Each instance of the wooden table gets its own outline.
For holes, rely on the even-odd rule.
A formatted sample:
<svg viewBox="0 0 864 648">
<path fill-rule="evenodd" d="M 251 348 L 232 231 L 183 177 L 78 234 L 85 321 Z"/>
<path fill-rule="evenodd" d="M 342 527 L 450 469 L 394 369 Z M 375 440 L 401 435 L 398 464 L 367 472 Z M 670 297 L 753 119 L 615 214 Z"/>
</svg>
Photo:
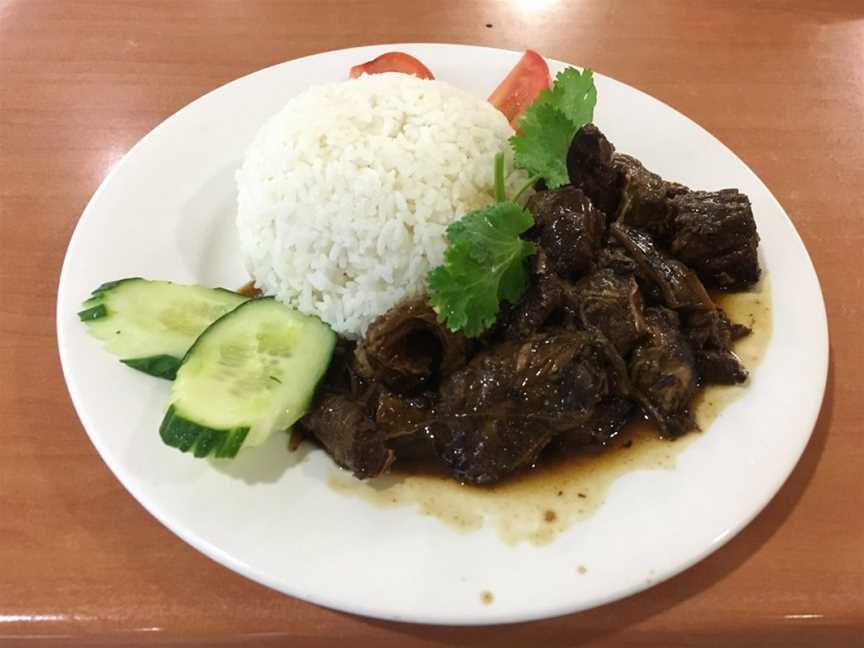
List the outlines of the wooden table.
<svg viewBox="0 0 864 648">
<path fill-rule="evenodd" d="M 864 441 L 862 435 L 864 220 L 860 208 L 864 186 L 864 6 L 860 1 L 666 2 L 543 0 L 218 2 L 52 2 L 0 1 L 0 426 L 0 638 L 75 636 L 76 643 L 112 639 L 121 645 L 185 639 L 211 645 L 256 638 L 264 644 L 289 639 L 292 645 L 542 645 L 835 646 L 864 645 Z M 54 330 L 55 291 L 65 248 L 82 208 L 112 165 L 147 131 L 188 102 L 216 86 L 267 65 L 323 50 L 391 41 L 444 41 L 523 49 L 530 46 L 551 57 L 585 65 L 647 91 L 698 121 L 743 157 L 785 206 L 813 257 L 825 293 L 832 336 L 831 367 L 824 406 L 809 446 L 788 483 L 755 522 L 716 554 L 672 580 L 632 598 L 585 613 L 519 626 L 466 629 L 402 625 L 365 619 L 316 607 L 263 588 L 208 560 L 162 527 L 130 497 L 97 456 L 74 412 L 61 376 Z"/>
</svg>

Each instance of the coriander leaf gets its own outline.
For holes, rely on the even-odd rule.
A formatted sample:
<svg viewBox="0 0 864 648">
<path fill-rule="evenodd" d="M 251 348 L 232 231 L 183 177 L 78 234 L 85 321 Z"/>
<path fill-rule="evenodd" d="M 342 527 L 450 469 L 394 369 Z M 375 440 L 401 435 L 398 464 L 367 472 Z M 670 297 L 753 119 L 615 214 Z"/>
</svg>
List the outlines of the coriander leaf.
<svg viewBox="0 0 864 648">
<path fill-rule="evenodd" d="M 448 227 L 447 234 L 449 244 L 445 254 L 444 264 L 432 270 L 427 277 L 431 303 L 440 317 L 452 331 L 462 330 L 468 337 L 476 337 L 495 321 L 501 299 L 516 303 L 527 288 L 529 278 L 523 261 L 535 252 L 534 245 L 518 237 L 534 224 L 531 214 L 513 202 L 500 202 L 482 210 L 471 212 Z"/>
<path fill-rule="evenodd" d="M 518 302 L 527 289 L 529 284 L 529 276 L 525 269 L 525 264 L 520 262 L 512 264 L 501 273 L 498 292 L 499 300 L 505 300 L 513 304 Z M 537 251 L 535 247 L 532 243 L 520 240 L 523 246 L 527 251 L 523 258 L 532 255 Z"/>
<path fill-rule="evenodd" d="M 557 108 L 549 104 L 535 102 L 526 112 L 520 123 L 521 134 L 513 136 L 510 140 L 513 149 L 516 164 L 525 169 L 532 175 L 541 175 L 549 188 L 556 188 L 569 182 L 566 161 L 567 153 L 575 130 L 569 118 Z"/>
<path fill-rule="evenodd" d="M 597 91 L 593 81 L 593 70 L 585 68 L 581 73 L 577 68 L 570 67 L 557 73 L 554 84 L 551 90 L 544 91 L 538 99 L 538 101 L 554 107 L 561 111 L 572 123 L 575 130 L 592 121 L 597 99 Z"/>
<path fill-rule="evenodd" d="M 550 188 L 555 188 L 567 183 L 569 179 L 566 168 L 566 155 L 575 132 L 585 124 L 592 121 L 597 98 L 597 93 L 593 78 L 593 73 L 589 68 L 581 71 L 574 68 L 567 68 L 557 74 L 552 89 L 544 90 L 528 108 L 519 123 L 519 132 L 510 139 L 515 155 L 516 165 L 528 171 L 530 175 L 542 177 Z"/>
</svg>

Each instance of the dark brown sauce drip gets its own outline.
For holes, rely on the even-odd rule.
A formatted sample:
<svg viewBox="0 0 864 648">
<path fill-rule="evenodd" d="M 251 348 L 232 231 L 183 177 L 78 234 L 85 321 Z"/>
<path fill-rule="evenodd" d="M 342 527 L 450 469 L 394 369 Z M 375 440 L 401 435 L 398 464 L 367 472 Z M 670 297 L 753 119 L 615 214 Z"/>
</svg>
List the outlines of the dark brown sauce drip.
<svg viewBox="0 0 864 648">
<path fill-rule="evenodd" d="M 596 512 L 604 502 L 610 485 L 622 475 L 635 470 L 674 469 L 676 455 L 700 436 L 700 432 L 693 432 L 673 441 L 658 438 L 655 426 L 646 420 L 632 421 L 608 446 L 583 448 L 572 452 L 544 455 L 541 466 L 494 485 L 482 487 L 458 484 L 440 470 L 427 466 L 400 466 L 388 475 L 367 481 L 358 481 L 346 473 L 335 475 L 329 482 L 334 490 L 364 499 L 378 506 L 411 505 L 461 531 L 471 531 L 481 528 L 485 521 L 495 526 L 501 538 L 512 545 L 525 540 L 537 545 L 550 543 L 571 524 Z M 735 351 L 752 374 L 767 349 L 772 329 L 769 286 L 764 278 L 752 291 L 711 295 L 734 321 L 751 327 L 753 333 L 735 343 Z M 706 430 L 727 404 L 747 391 L 747 383 L 742 386 L 708 386 L 694 399 L 694 413 L 700 430 Z"/>
</svg>

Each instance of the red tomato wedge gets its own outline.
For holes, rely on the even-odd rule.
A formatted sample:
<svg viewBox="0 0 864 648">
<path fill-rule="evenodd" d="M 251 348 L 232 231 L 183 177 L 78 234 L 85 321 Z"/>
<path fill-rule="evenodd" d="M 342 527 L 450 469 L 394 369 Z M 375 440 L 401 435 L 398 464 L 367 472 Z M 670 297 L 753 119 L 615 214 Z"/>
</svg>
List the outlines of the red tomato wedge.
<svg viewBox="0 0 864 648">
<path fill-rule="evenodd" d="M 394 51 L 385 53 L 369 61 L 352 67 L 350 73 L 350 78 L 358 78 L 362 73 L 375 74 L 389 72 L 398 72 L 413 75 L 425 79 L 434 79 L 434 75 L 424 64 L 414 57 L 403 52 Z"/>
<path fill-rule="evenodd" d="M 551 84 L 551 78 L 548 66 L 543 57 L 533 50 L 526 50 L 522 57 L 489 97 L 488 101 L 505 115 L 513 128 L 517 129 L 518 122 L 525 111 L 543 90 L 550 88 Z"/>
</svg>

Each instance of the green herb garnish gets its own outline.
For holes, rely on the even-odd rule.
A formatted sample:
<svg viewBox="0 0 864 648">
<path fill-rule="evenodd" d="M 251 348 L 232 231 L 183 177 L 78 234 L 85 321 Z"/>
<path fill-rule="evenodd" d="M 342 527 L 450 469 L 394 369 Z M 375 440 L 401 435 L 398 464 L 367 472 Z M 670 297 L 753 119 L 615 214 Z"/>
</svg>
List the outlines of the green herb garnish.
<svg viewBox="0 0 864 648">
<path fill-rule="evenodd" d="M 535 223 L 529 212 L 514 202 L 504 201 L 471 213 L 449 226 L 447 230 L 448 245 L 444 264 L 431 271 L 428 277 L 432 305 L 451 330 L 461 330 L 470 338 L 478 335 L 495 322 L 501 299 L 516 303 L 529 284 L 523 260 L 535 252 L 535 246 L 519 236 Z"/>
<path fill-rule="evenodd" d="M 556 188 L 566 184 L 569 180 L 566 162 L 567 153 L 574 133 L 572 123 L 562 112 L 547 103 L 539 105 L 535 102 L 528 109 L 519 123 L 522 134 L 513 136 L 510 141 L 514 151 L 514 159 L 518 165 L 533 175 L 529 181 L 531 185 L 542 177 L 549 188 Z"/>
<path fill-rule="evenodd" d="M 574 68 L 567 68 L 557 74 L 552 89 L 544 90 L 528 108 L 519 123 L 520 133 L 511 137 L 510 142 L 513 148 L 516 165 L 532 175 L 529 185 L 543 178 L 548 188 L 558 188 L 569 181 L 566 165 L 566 156 L 573 137 L 577 130 L 592 120 L 597 97 L 592 70 L 586 69 L 581 72 Z"/>
<path fill-rule="evenodd" d="M 496 321 L 501 300 L 517 303 L 528 287 L 529 277 L 524 261 L 537 251 L 535 245 L 519 237 L 535 224 L 532 215 L 515 201 L 541 178 L 549 188 L 558 188 L 569 181 L 566 165 L 567 152 L 575 132 L 592 119 L 597 96 L 591 69 L 580 71 L 569 67 L 558 74 L 551 89 L 543 91 L 526 111 L 519 124 L 520 133 L 510 139 L 516 165 L 530 173 L 530 180 L 508 201 L 505 196 L 503 154 L 495 157 L 495 202 L 484 209 L 469 213 L 447 228 L 448 245 L 443 264 L 430 271 L 427 279 L 431 302 L 441 320 L 453 331 L 462 331 L 467 337 L 476 337 Z"/>
</svg>

